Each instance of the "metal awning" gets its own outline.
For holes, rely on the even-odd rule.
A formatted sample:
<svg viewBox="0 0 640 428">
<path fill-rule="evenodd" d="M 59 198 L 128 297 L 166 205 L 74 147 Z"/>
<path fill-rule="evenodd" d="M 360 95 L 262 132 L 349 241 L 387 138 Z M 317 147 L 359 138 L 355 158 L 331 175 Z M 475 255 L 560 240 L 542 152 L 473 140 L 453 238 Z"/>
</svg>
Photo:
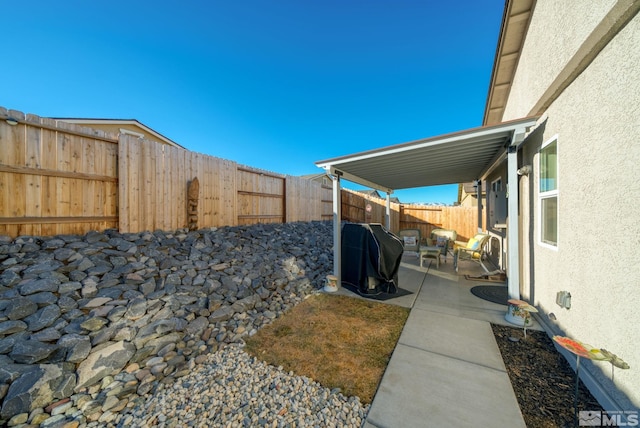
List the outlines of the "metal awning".
<svg viewBox="0 0 640 428">
<path fill-rule="evenodd" d="M 316 162 L 317 166 L 325 169 L 333 178 L 334 274 L 341 282 L 341 215 L 340 180 L 344 179 L 387 192 L 386 227 L 390 228 L 390 194 L 396 189 L 400 189 L 466 182 L 481 179 L 497 164 L 507 159 L 507 191 L 512 196 L 508 200 L 508 212 L 518 212 L 518 147 L 524 140 L 527 133 L 537 122 L 537 117 L 529 117 L 495 125 L 482 127 L 406 143 Z M 519 268 L 518 215 L 510 215 L 507 222 L 508 262 L 508 293 L 510 298 L 519 298 Z M 506 319 L 513 323 L 514 317 L 507 311 Z M 482 224 L 480 208 L 482 204 L 478 204 L 479 224 Z"/>
<path fill-rule="evenodd" d="M 350 181 L 389 193 L 401 189 L 467 182 L 479 179 L 506 151 L 509 146 L 517 143 L 523 139 L 527 129 L 535 124 L 537 119 L 529 117 L 495 125 L 476 128 L 396 145 L 316 162 L 317 166 L 323 168 L 329 173 Z"/>
</svg>

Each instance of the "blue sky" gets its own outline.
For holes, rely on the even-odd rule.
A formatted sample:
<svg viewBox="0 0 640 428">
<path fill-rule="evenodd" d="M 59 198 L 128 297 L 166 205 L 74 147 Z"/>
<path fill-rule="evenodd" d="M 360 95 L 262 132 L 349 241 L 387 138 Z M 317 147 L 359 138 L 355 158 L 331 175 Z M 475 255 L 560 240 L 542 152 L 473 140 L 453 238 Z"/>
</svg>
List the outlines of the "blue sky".
<svg viewBox="0 0 640 428">
<path fill-rule="evenodd" d="M 136 119 L 189 149 L 283 174 L 300 175 L 320 172 L 315 161 L 443 134 L 481 125 L 503 9 L 504 0 L 446 2 L 433 0 L 353 1 L 346 0 L 146 1 L 44 1 L 13 2 L 3 16 L 4 49 L 0 61 L 0 106 L 46 117 L 70 117 Z M 457 185 L 396 191 L 402 202 L 455 202 Z"/>
</svg>

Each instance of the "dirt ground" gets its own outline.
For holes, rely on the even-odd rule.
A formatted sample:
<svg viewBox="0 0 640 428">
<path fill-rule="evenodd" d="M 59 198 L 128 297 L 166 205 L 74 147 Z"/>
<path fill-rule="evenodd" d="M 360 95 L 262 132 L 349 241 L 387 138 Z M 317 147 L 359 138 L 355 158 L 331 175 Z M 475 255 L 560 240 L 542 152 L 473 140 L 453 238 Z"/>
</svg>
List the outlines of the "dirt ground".
<svg viewBox="0 0 640 428">
<path fill-rule="evenodd" d="M 523 329 L 496 325 L 492 325 L 493 330 L 526 424 L 529 428 L 574 427 L 574 414 L 575 374 L 565 359 L 555 348 L 551 340 L 544 332 L 527 330 L 527 339 L 523 339 Z M 578 396 L 578 410 L 588 410 L 595 411 L 603 409 L 580 381 Z M 520 338 L 517 342 L 510 340 L 510 337 Z"/>
</svg>

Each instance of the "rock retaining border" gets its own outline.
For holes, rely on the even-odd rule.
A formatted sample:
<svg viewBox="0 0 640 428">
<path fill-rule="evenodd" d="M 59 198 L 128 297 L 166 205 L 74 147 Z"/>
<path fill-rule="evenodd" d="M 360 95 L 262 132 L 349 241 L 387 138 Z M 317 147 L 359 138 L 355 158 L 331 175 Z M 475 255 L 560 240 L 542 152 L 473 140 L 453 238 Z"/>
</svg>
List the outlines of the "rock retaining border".
<svg viewBox="0 0 640 428">
<path fill-rule="evenodd" d="M 68 235 L 51 237 L 22 236 L 15 239 L 0 236 L 0 424 L 55 426 L 64 421 L 91 422 L 124 409 L 130 400 L 152 392 L 160 384 L 167 384 L 186 374 L 224 344 L 240 342 L 244 336 L 251 335 L 308 295 L 323 286 L 324 277 L 332 270 L 332 230 L 330 221 L 305 223 L 269 224 L 188 231 L 121 234 L 114 230 L 90 232 L 83 236 Z"/>
</svg>

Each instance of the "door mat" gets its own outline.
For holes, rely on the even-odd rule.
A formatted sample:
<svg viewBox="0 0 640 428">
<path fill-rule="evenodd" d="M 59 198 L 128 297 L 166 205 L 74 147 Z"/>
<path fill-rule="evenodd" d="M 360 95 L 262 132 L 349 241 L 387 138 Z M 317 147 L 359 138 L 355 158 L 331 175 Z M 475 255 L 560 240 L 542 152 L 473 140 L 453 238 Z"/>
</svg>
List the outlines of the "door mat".
<svg viewBox="0 0 640 428">
<path fill-rule="evenodd" d="M 471 293 L 477 297 L 490 302 L 507 306 L 508 294 L 508 286 L 496 286 L 478 285 L 480 286 L 475 286 L 470 289 Z"/>
<path fill-rule="evenodd" d="M 465 279 L 470 280 L 476 281 L 491 282 L 506 282 L 506 273 L 499 271 L 489 273 L 476 276 L 468 275 L 464 275 Z"/>
</svg>

